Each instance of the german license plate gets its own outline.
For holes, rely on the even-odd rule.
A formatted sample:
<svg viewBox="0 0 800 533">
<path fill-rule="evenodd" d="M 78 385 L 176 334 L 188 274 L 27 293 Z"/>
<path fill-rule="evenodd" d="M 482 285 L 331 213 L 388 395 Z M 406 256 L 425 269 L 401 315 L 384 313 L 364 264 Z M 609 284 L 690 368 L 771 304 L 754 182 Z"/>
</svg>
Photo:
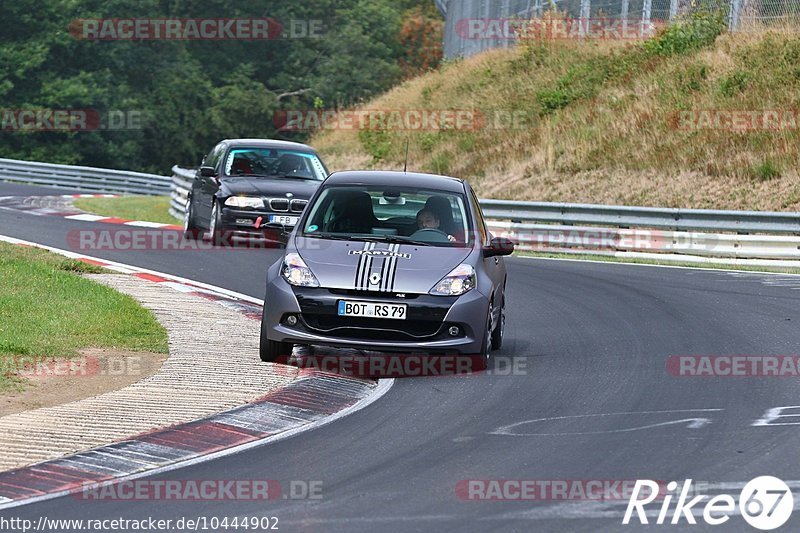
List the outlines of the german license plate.
<svg viewBox="0 0 800 533">
<path fill-rule="evenodd" d="M 293 226 L 297 224 L 299 217 L 282 215 L 272 215 L 268 218 L 270 223 L 279 223 L 284 225 Z"/>
<path fill-rule="evenodd" d="M 406 319 L 407 304 L 394 304 L 345 300 L 338 300 L 338 316 L 345 316 L 390 319 Z"/>
</svg>

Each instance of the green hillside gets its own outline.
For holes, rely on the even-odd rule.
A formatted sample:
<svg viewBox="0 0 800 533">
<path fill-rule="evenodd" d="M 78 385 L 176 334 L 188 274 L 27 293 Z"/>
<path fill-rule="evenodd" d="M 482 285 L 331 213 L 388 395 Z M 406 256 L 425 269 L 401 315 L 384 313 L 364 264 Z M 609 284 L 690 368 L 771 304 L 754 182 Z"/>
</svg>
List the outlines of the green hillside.
<svg viewBox="0 0 800 533">
<path fill-rule="evenodd" d="M 800 88 L 800 34 L 791 29 L 728 34 L 721 18 L 705 14 L 672 26 L 647 41 L 575 40 L 529 40 L 513 49 L 491 51 L 466 60 L 447 63 L 430 73 L 406 82 L 362 107 L 368 110 L 479 110 L 483 120 L 479 127 L 421 131 L 402 127 L 365 128 L 333 128 L 316 133 L 311 140 L 334 168 L 402 168 L 406 139 L 410 141 L 409 168 L 455 175 L 469 179 L 481 196 L 497 198 L 707 208 L 800 210 L 800 181 L 798 175 Z"/>
</svg>

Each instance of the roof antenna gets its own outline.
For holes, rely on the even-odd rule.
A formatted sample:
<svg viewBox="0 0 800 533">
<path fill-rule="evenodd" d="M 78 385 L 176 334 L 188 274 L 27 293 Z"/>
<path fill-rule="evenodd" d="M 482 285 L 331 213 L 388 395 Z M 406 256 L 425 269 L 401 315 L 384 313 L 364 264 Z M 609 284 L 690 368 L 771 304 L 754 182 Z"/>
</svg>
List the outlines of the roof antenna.
<svg viewBox="0 0 800 533">
<path fill-rule="evenodd" d="M 406 144 L 405 156 L 404 167 L 404 171 L 402 172 L 406 173 L 407 171 L 408 156 L 409 148 L 409 140 L 407 137 Z"/>
</svg>

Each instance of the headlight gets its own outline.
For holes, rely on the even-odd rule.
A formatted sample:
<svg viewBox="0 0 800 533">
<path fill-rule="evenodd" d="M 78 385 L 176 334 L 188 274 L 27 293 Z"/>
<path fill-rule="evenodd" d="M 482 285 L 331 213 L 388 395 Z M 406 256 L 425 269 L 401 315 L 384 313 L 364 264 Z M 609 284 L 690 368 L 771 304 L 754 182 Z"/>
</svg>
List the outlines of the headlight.
<svg viewBox="0 0 800 533">
<path fill-rule="evenodd" d="M 285 256 L 281 272 L 284 279 L 292 285 L 304 287 L 319 287 L 319 282 L 300 256 L 295 253 L 290 253 Z"/>
<path fill-rule="evenodd" d="M 231 196 L 225 201 L 225 205 L 231 207 L 240 207 L 257 209 L 260 208 L 264 208 L 265 206 L 263 199 L 259 198 L 242 196 Z"/>
<path fill-rule="evenodd" d="M 430 294 L 434 295 L 451 296 L 457 296 L 465 293 L 476 287 L 476 275 L 472 266 L 467 264 L 462 264 L 454 269 L 431 289 Z"/>
</svg>

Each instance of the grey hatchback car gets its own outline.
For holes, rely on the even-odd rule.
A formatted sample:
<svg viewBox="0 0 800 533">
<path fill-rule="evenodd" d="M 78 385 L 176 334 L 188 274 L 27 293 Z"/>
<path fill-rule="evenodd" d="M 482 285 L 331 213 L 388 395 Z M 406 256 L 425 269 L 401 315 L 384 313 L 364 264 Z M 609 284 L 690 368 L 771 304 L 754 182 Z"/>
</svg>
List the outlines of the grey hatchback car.
<svg viewBox="0 0 800 533">
<path fill-rule="evenodd" d="M 515 244 L 506 238 L 493 238 L 487 229 L 478 200 L 468 183 L 456 178 L 429 174 L 380 171 L 347 171 L 331 174 L 313 195 L 288 240 L 284 257 L 269 268 L 261 330 L 260 359 L 272 362 L 290 355 L 295 344 L 391 352 L 468 355 L 487 362 L 491 350 L 501 347 L 504 333 L 507 271 L 502 256 L 512 254 Z"/>
</svg>

